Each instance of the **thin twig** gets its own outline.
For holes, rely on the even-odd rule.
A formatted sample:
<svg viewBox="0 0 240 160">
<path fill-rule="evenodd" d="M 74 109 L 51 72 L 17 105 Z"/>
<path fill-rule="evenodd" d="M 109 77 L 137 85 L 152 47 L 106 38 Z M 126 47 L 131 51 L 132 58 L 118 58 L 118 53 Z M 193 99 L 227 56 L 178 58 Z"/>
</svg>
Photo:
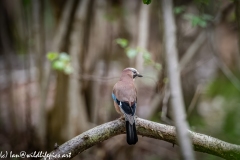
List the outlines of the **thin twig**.
<svg viewBox="0 0 240 160">
<path fill-rule="evenodd" d="M 205 41 L 206 39 L 206 35 L 205 31 L 202 31 L 195 40 L 190 46 L 184 54 L 181 60 L 180 61 L 179 66 L 181 71 L 185 68 L 187 64 L 192 58 Z"/>
<path fill-rule="evenodd" d="M 86 80 L 95 81 L 104 82 L 117 79 L 121 78 L 119 76 L 117 77 L 108 77 L 98 76 L 87 74 L 81 74 L 77 75 L 74 73 L 69 76 L 72 76 L 72 78 L 76 78 L 80 80 Z M 157 83 L 157 82 L 153 77 L 149 76 L 143 74 L 143 78 L 147 78 L 152 80 L 156 85 Z"/>
<path fill-rule="evenodd" d="M 76 78 L 80 80 L 88 80 L 100 82 L 104 82 L 119 78 L 120 77 L 107 77 L 97 76 L 86 74 L 79 74 L 79 76 L 75 74 L 70 75 L 74 78 Z"/>
<path fill-rule="evenodd" d="M 189 65 L 186 69 L 184 69 L 181 73 L 182 76 L 188 74 L 186 73 L 190 72 L 195 69 L 203 65 L 213 59 L 214 57 L 210 58 L 209 58 L 202 60 L 199 61 L 194 64 Z"/>
<path fill-rule="evenodd" d="M 168 104 L 170 96 L 170 91 L 168 85 L 166 85 L 165 89 L 165 93 L 164 95 L 162 109 L 161 116 L 161 120 L 167 123 L 167 124 L 171 124 L 172 126 L 173 122 L 168 118 L 167 119 L 168 105 Z"/>
<path fill-rule="evenodd" d="M 236 88 L 237 89 L 240 91 L 240 82 L 239 80 L 232 72 L 222 60 L 219 56 L 218 51 L 215 45 L 214 45 L 216 41 L 214 37 L 215 37 L 214 35 L 213 26 L 211 26 L 210 28 L 209 26 L 208 32 L 210 48 L 212 49 L 213 56 L 214 56 L 217 63 L 219 67 L 225 75 L 229 80 Z"/>
<path fill-rule="evenodd" d="M 202 86 L 200 85 L 198 85 L 193 98 L 188 108 L 187 115 L 187 117 L 189 117 L 197 102 L 197 101 L 199 98 L 201 94 L 202 90 Z"/>
</svg>

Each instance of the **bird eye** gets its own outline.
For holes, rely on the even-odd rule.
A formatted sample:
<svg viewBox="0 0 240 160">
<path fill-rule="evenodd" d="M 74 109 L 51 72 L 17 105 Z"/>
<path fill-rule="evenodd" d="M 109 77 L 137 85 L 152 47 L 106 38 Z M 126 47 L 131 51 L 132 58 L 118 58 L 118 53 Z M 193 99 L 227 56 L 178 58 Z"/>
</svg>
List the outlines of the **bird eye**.
<svg viewBox="0 0 240 160">
<path fill-rule="evenodd" d="M 136 74 L 136 71 L 133 71 L 134 74 Z"/>
</svg>

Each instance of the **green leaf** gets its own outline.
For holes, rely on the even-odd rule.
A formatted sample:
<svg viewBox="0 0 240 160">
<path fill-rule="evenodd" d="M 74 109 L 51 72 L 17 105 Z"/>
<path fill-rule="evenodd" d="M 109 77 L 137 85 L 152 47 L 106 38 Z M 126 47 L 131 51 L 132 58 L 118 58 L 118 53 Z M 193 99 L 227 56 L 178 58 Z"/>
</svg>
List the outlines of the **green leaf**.
<svg viewBox="0 0 240 160">
<path fill-rule="evenodd" d="M 202 19 L 201 21 L 200 17 L 197 16 L 193 16 L 192 20 L 191 18 L 192 25 L 193 27 L 198 26 L 201 22 L 202 24 Z"/>
<path fill-rule="evenodd" d="M 199 21 L 198 25 L 202 27 L 203 28 L 205 28 L 207 26 L 207 22 L 202 20 L 203 21 Z"/>
<path fill-rule="evenodd" d="M 143 48 L 138 46 L 137 48 L 136 46 L 136 50 L 139 52 L 144 52 L 146 50 L 144 49 Z"/>
<path fill-rule="evenodd" d="M 64 69 L 64 73 L 69 74 L 73 73 L 73 69 L 71 65 L 67 65 Z"/>
<path fill-rule="evenodd" d="M 69 62 L 70 61 L 70 57 L 67 53 L 63 52 L 61 54 L 60 52 L 59 59 L 60 61 Z"/>
<path fill-rule="evenodd" d="M 52 61 L 58 58 L 58 56 L 59 56 L 57 52 L 48 52 L 46 57 L 48 57 L 46 58 L 50 61 Z"/>
<path fill-rule="evenodd" d="M 122 38 L 118 38 L 117 40 L 116 38 L 116 43 L 120 45 L 122 48 L 126 48 L 128 44 L 128 40 Z"/>
<path fill-rule="evenodd" d="M 190 14 L 185 14 L 184 17 L 186 19 L 190 21 L 191 21 L 192 26 L 194 27 L 199 26 L 205 28 L 207 26 L 207 22 L 213 19 L 213 17 L 211 15 L 205 14 L 199 16 Z"/>
<path fill-rule="evenodd" d="M 63 61 L 57 60 L 52 63 L 52 68 L 56 69 L 57 70 L 61 70 L 62 71 L 65 67 L 65 63 Z"/>
<path fill-rule="evenodd" d="M 163 80 L 163 83 L 166 84 L 170 81 L 169 80 L 166 76 Z"/>
<path fill-rule="evenodd" d="M 177 6 L 179 7 L 174 7 L 174 13 L 178 15 L 179 14 L 180 14 L 185 11 L 186 7 L 184 6 Z"/>
<path fill-rule="evenodd" d="M 132 48 L 128 48 L 126 51 L 127 56 L 130 58 L 134 58 L 137 54 L 138 53 L 136 49 Z"/>
<path fill-rule="evenodd" d="M 193 17 L 193 15 L 191 14 L 185 14 L 184 13 L 183 18 L 187 20 L 191 20 Z"/>
<path fill-rule="evenodd" d="M 202 19 L 209 21 L 213 19 L 213 16 L 206 14 L 204 14 L 200 17 L 202 17 Z"/>
<path fill-rule="evenodd" d="M 22 2 L 25 8 L 26 7 L 27 7 L 31 5 L 31 1 L 29 0 L 23 0 Z"/>
<path fill-rule="evenodd" d="M 154 67 L 159 71 L 162 69 L 162 65 L 159 63 L 155 63 Z"/>
<path fill-rule="evenodd" d="M 145 52 L 144 54 L 143 52 L 143 56 L 144 60 L 151 60 L 151 54 L 149 52 Z"/>
<path fill-rule="evenodd" d="M 151 3 L 151 0 L 143 0 L 143 3 L 148 5 L 149 4 Z"/>
</svg>

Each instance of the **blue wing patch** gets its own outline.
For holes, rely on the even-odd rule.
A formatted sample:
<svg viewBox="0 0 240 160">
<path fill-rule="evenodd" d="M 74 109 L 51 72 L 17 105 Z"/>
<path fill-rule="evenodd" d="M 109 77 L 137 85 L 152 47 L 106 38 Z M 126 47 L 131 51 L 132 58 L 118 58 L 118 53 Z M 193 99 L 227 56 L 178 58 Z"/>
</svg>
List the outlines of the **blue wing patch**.
<svg viewBox="0 0 240 160">
<path fill-rule="evenodd" d="M 119 101 L 113 93 L 112 94 L 112 98 L 118 105 L 119 106 L 120 106 L 123 111 L 127 114 L 132 115 L 132 116 L 135 115 L 137 103 L 136 102 L 130 106 L 128 102 L 123 102 Z"/>
<path fill-rule="evenodd" d="M 116 100 L 116 96 L 112 93 L 112 98 L 116 103 L 117 101 Z"/>
</svg>

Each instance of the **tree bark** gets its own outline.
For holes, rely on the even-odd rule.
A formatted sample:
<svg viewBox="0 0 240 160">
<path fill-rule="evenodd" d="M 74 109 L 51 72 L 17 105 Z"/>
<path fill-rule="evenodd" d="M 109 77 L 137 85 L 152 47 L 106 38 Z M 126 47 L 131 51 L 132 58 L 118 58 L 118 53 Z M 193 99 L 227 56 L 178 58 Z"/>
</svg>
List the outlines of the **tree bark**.
<svg viewBox="0 0 240 160">
<path fill-rule="evenodd" d="M 8 29 L 10 20 L 14 18 L 10 17 L 8 18 L 7 14 L 8 14 L 6 2 L 2 1 L 0 3 L 0 43 L 2 47 L 1 50 L 3 53 L 4 65 L 5 75 L 6 79 L 5 79 L 8 89 L 7 95 L 8 99 L 7 106 L 10 106 L 5 109 L 6 111 L 6 118 L 5 122 L 2 123 L 6 126 L 4 126 L 10 134 L 11 133 L 17 133 L 18 129 L 16 114 L 16 112 L 14 104 L 15 100 L 14 95 L 14 86 L 13 69 L 12 55 L 14 54 L 13 43 L 11 39 L 12 37 Z"/>
<path fill-rule="evenodd" d="M 91 22 L 89 34 L 89 43 L 87 47 L 87 54 L 84 55 L 84 66 L 83 64 L 84 69 L 83 70 L 85 74 L 93 74 L 93 72 L 96 67 L 98 62 L 102 59 L 103 59 L 103 56 L 107 50 L 107 46 L 109 45 L 109 36 L 110 32 L 108 30 L 108 26 L 110 22 L 106 19 L 106 15 L 108 15 L 107 9 L 108 5 L 108 1 L 104 0 L 93 1 L 93 9 L 94 11 L 92 17 L 93 17 Z M 96 90 L 95 85 L 99 85 L 100 84 L 89 81 L 84 81 L 84 84 L 83 84 L 86 96 L 86 100 L 87 104 L 90 107 L 88 108 L 90 115 L 90 121 L 94 123 L 95 122 L 99 104 L 97 104 L 97 100 L 99 96 L 92 92 L 96 92 L 99 90 Z"/>
<path fill-rule="evenodd" d="M 139 47 L 143 49 L 147 49 L 148 42 L 149 30 L 149 14 L 150 6 L 146 5 L 142 3 L 141 4 L 139 20 L 139 26 L 138 33 L 139 31 L 138 43 L 138 47 Z M 143 69 L 144 62 L 143 55 L 142 51 L 141 51 L 137 54 L 136 61 L 136 67 L 140 72 L 140 74 Z"/>
<path fill-rule="evenodd" d="M 67 108 L 67 92 L 66 92 L 68 85 L 68 76 L 63 73 L 58 72 L 57 78 L 56 89 L 56 95 L 55 95 L 53 108 L 48 112 L 47 123 L 47 133 L 48 147 L 53 144 L 57 141 L 58 142 L 64 141 L 64 139 L 66 139 L 65 135 L 65 131 L 63 127 L 66 124 L 67 120 L 68 111 Z M 67 1 L 63 11 L 62 16 L 55 34 L 53 41 L 52 50 L 56 52 L 60 52 L 64 50 L 66 46 L 68 39 L 69 35 L 69 31 L 71 28 L 72 21 L 78 4 L 78 0 L 70 0 L 72 1 Z M 46 103 L 50 81 L 52 71 L 51 68 L 50 63 L 46 63 L 46 67 L 45 72 L 45 78 L 43 82 L 42 92 L 43 94 L 42 95 L 40 104 L 42 107 L 46 105 Z M 60 133 L 57 136 L 56 133 Z M 61 117 L 60 119 L 58 118 Z"/>
<path fill-rule="evenodd" d="M 44 2 L 42 1 L 35 0 L 32 2 L 33 14 L 33 28 L 34 26 L 33 32 L 35 33 L 33 33 L 35 45 L 34 49 L 36 57 L 36 60 L 35 60 L 37 68 L 38 74 L 37 72 L 38 79 L 37 77 L 38 83 L 38 93 L 40 97 L 44 97 L 43 93 L 41 92 L 42 84 L 43 73 L 44 69 L 43 66 L 43 62 L 42 58 L 46 51 L 45 50 L 45 38 L 44 33 L 45 35 L 44 28 L 44 21 L 43 10 Z M 40 139 L 41 145 L 44 146 L 46 135 L 46 115 L 45 102 L 43 106 L 42 103 L 41 103 L 39 107 L 39 111 L 38 112 L 39 114 L 37 122 L 38 122 L 37 126 L 38 135 Z"/>
<path fill-rule="evenodd" d="M 235 12 L 236 18 L 238 29 L 238 52 L 240 56 L 240 0 L 235 0 L 235 7 L 236 5 Z"/>
<path fill-rule="evenodd" d="M 180 149 L 181 153 L 183 159 L 188 160 L 195 160 L 194 156 L 190 138 L 189 139 L 188 128 L 188 124 L 186 120 L 186 116 L 182 92 L 181 85 L 180 72 L 180 68 L 178 62 L 178 53 L 176 43 L 176 27 L 174 19 L 173 11 L 173 7 L 172 0 L 162 0 L 162 5 L 164 24 L 164 32 L 166 48 L 166 59 L 168 72 L 170 89 L 171 95 L 171 105 L 173 113 L 173 119 L 177 129 L 177 133 L 178 141 L 180 145 Z"/>
<path fill-rule="evenodd" d="M 81 134 L 66 142 L 54 150 L 48 155 L 54 155 L 57 157 L 52 157 L 48 159 L 66 159 L 69 157 L 61 157 L 66 155 L 72 158 L 78 154 L 89 148 L 110 138 L 117 135 L 121 134 L 125 134 L 125 121 L 122 119 L 118 119 L 113 121 L 106 123 L 91 129 Z M 194 150 L 197 151 L 210 154 L 221 157 L 227 159 L 236 160 L 240 158 L 240 145 L 231 144 L 215 138 L 202 134 L 190 131 L 188 132 L 191 136 L 193 142 Z M 154 122 L 142 119 L 136 117 L 136 123 L 137 131 L 138 135 L 140 135 L 156 139 L 163 140 L 177 145 L 177 139 L 176 135 L 177 135 L 175 127 Z"/>
<path fill-rule="evenodd" d="M 88 128 L 88 124 L 86 107 L 83 95 L 81 93 L 81 87 L 82 89 L 81 81 L 79 81 L 79 74 L 77 74 L 81 72 L 80 65 L 80 63 L 79 63 L 83 53 L 84 43 L 84 32 L 88 6 L 90 2 L 89 0 L 82 0 L 78 5 L 77 11 L 75 15 L 73 26 L 73 28 L 70 39 L 70 49 L 69 53 L 71 57 L 72 65 L 74 69 L 74 77 L 72 76 L 69 77 L 68 90 L 68 104 L 69 110 L 67 127 L 68 129 L 66 132 L 66 137 L 71 137 L 76 136 L 77 133 L 80 133 L 87 130 Z M 74 125 L 71 124 L 76 124 Z"/>
</svg>

